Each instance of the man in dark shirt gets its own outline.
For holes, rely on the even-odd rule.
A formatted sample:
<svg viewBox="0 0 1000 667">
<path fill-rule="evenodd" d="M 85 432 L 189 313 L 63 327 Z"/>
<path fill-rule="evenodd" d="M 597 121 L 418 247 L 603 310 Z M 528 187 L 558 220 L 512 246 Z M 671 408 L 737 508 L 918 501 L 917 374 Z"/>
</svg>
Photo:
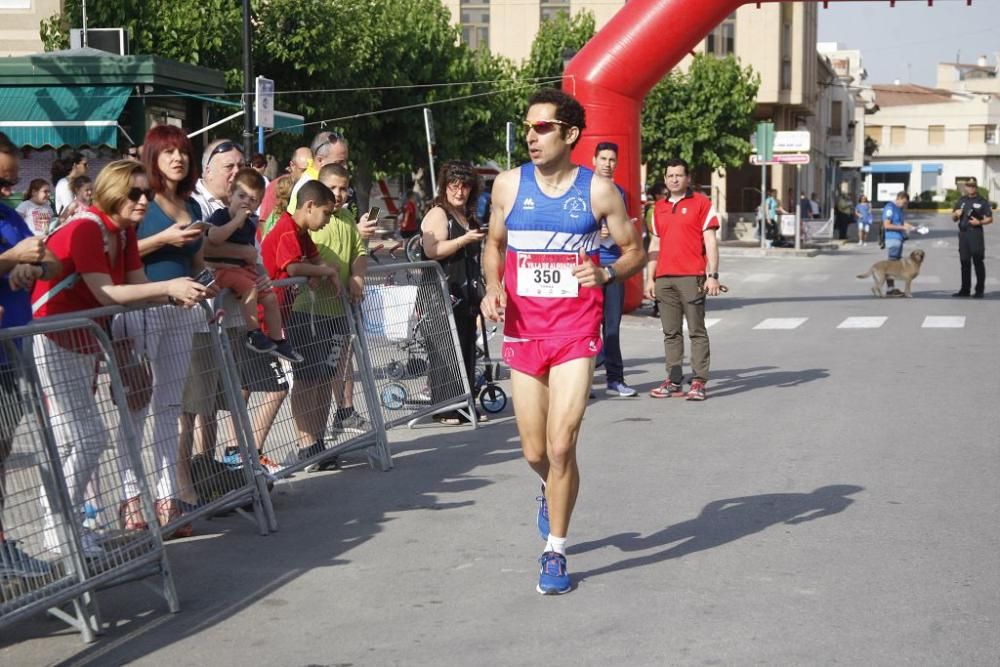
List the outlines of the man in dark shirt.
<svg viewBox="0 0 1000 667">
<path fill-rule="evenodd" d="M 959 239 L 959 250 L 961 266 L 961 289 L 951 296 L 955 297 L 967 297 L 982 298 L 984 294 L 986 276 L 984 259 L 985 249 L 983 226 L 993 222 L 992 211 L 989 202 L 978 193 L 976 178 L 968 178 L 963 185 L 964 194 L 956 203 L 952 214 L 953 220 L 958 223 Z M 971 276 L 973 264 L 975 266 L 976 280 L 975 292 L 971 293 Z"/>
</svg>

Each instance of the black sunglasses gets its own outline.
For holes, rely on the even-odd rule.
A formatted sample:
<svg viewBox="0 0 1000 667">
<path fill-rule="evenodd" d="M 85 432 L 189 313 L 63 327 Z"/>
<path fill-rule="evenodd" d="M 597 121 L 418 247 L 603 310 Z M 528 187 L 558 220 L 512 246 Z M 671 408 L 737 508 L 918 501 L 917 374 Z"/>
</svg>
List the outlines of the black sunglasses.
<svg viewBox="0 0 1000 667">
<path fill-rule="evenodd" d="M 127 194 L 127 198 L 134 203 L 138 203 L 144 195 L 148 202 L 153 202 L 155 195 L 155 191 L 150 188 L 145 188 L 131 187 Z"/>
<path fill-rule="evenodd" d="M 14 180 L 10 180 L 5 178 L 0 178 L 0 188 L 12 188 L 21 180 L 18 178 Z"/>
<path fill-rule="evenodd" d="M 206 164 L 210 163 L 211 159 L 216 155 L 228 152 L 232 150 L 238 150 L 242 155 L 243 149 L 241 145 L 231 141 L 225 141 L 214 148 L 209 155 Z"/>
</svg>

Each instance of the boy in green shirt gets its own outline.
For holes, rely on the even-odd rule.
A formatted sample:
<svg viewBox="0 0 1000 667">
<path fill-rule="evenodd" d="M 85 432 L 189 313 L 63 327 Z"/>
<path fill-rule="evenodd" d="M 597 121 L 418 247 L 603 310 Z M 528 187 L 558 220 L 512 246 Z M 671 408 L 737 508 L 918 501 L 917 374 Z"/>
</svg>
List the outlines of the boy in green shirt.
<svg viewBox="0 0 1000 667">
<path fill-rule="evenodd" d="M 295 377 L 290 396 L 293 411 L 298 408 L 311 414 L 312 436 L 317 443 L 323 441 L 331 405 L 331 393 L 338 406 L 333 424 L 333 430 L 362 433 L 368 430 L 368 422 L 353 409 L 353 366 L 351 360 L 349 316 L 340 297 L 332 286 L 325 282 L 298 295 L 292 307 L 289 327 L 290 335 L 306 360 L 294 368 Z M 352 213 L 345 206 L 349 185 L 349 174 L 341 164 L 327 164 L 321 169 L 318 180 L 329 188 L 335 196 L 335 207 L 329 223 L 319 231 L 309 231 L 323 263 L 339 266 L 339 278 L 352 304 L 358 304 L 362 298 L 364 277 L 367 267 L 367 249 L 358 230 Z"/>
</svg>

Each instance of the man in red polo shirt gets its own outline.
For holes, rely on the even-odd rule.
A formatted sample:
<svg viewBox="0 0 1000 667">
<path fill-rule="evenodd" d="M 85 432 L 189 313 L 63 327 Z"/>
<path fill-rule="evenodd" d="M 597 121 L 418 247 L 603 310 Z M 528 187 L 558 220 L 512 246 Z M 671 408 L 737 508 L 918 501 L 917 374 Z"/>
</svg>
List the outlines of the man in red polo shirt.
<svg viewBox="0 0 1000 667">
<path fill-rule="evenodd" d="M 682 397 L 696 401 L 705 400 L 710 362 L 709 338 L 705 324 L 705 297 L 719 295 L 718 266 L 719 257 L 716 232 L 719 227 L 718 216 L 708 197 L 690 190 L 689 166 L 683 159 L 673 159 L 667 162 L 665 181 L 669 196 L 655 205 L 652 235 L 648 254 L 646 296 L 658 304 L 664 339 L 667 379 L 650 393 L 655 398 Z M 689 392 L 683 392 L 682 362 L 684 354 L 683 321 L 687 319 L 691 348 L 692 381 Z"/>
</svg>

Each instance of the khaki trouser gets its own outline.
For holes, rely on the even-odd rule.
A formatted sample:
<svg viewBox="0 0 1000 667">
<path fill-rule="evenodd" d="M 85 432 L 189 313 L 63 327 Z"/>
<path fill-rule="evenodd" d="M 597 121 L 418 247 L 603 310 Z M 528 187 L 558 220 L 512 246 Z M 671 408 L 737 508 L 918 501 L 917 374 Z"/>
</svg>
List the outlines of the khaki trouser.
<svg viewBox="0 0 1000 667">
<path fill-rule="evenodd" d="M 708 334 L 705 324 L 705 306 L 704 293 L 699 290 L 705 283 L 705 275 L 697 276 L 658 276 L 655 281 L 655 291 L 664 338 L 664 349 L 667 375 L 670 380 L 679 384 L 683 378 L 682 365 L 684 355 L 683 322 L 687 320 L 691 349 L 691 364 L 693 372 L 693 378 L 707 382 L 710 364 L 710 350 Z M 696 304 L 691 304 L 696 300 L 701 300 Z"/>
</svg>

